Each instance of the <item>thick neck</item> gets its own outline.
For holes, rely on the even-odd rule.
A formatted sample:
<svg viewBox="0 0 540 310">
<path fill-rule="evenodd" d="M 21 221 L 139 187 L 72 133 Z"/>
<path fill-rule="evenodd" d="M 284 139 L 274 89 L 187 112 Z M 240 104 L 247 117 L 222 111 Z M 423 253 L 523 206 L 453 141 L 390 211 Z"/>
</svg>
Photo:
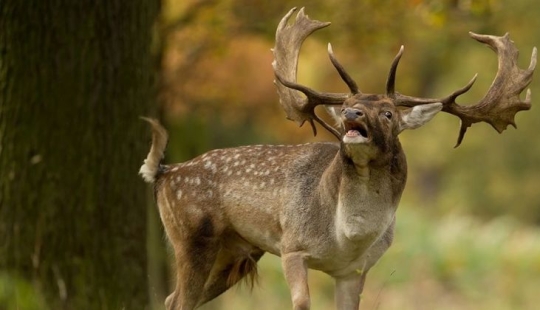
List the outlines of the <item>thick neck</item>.
<svg viewBox="0 0 540 310">
<path fill-rule="evenodd" d="M 332 197 L 332 201 L 327 202 L 334 204 L 337 200 L 339 196 L 350 195 L 389 195 L 385 197 L 395 203 L 399 201 L 400 197 L 405 185 L 407 174 L 407 168 L 405 156 L 400 144 L 398 140 L 393 149 L 388 154 L 384 154 L 377 160 L 359 163 L 348 157 L 342 149 L 338 152 L 331 163 L 323 174 L 319 188 L 321 192 L 321 197 Z"/>
</svg>

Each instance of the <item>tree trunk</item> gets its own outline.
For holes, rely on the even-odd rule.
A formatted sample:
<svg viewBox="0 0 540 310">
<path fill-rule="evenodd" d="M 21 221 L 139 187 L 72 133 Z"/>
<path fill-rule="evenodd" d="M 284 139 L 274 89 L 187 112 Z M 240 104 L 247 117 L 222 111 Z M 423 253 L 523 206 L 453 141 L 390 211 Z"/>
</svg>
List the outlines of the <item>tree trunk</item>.
<svg viewBox="0 0 540 310">
<path fill-rule="evenodd" d="M 0 271 L 28 281 L 45 299 L 49 309 L 142 309 L 148 306 L 146 240 L 146 185 L 137 177 L 137 171 L 148 150 L 148 128 L 137 118 L 141 115 L 148 115 L 154 98 L 153 80 L 155 67 L 151 55 L 152 27 L 159 8 L 159 0 L 79 0 L 75 1 L 47 0 L 24 1 L 16 0 L 1 0 L 0 5 Z"/>
</svg>

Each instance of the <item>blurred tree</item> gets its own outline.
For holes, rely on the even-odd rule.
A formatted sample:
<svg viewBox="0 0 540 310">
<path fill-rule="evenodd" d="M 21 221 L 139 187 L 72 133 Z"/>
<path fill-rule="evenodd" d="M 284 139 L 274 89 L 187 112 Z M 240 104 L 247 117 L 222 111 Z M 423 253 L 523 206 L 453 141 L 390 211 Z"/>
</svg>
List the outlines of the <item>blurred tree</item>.
<svg viewBox="0 0 540 310">
<path fill-rule="evenodd" d="M 36 1 L 2 0 L 0 7 L 0 270 L 30 283 L 45 299 L 49 309 L 143 309 L 148 303 L 146 244 L 146 188 L 137 175 L 137 170 L 147 151 L 148 130 L 136 117 L 149 114 L 150 103 L 154 100 L 153 80 L 155 64 L 151 56 L 152 27 L 159 8 L 158 1 L 145 0 L 121 1 L 117 0 L 81 1 L 40 0 Z"/>
</svg>

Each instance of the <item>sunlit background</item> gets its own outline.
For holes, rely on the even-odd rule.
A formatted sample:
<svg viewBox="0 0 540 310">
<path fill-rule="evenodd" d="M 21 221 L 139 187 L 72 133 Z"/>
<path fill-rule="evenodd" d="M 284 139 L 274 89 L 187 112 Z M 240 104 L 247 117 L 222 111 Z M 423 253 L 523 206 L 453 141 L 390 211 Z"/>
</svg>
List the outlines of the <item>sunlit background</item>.
<svg viewBox="0 0 540 310">
<path fill-rule="evenodd" d="M 299 129 L 293 122 L 287 121 L 277 102 L 271 66 L 274 32 L 279 19 L 293 6 L 306 6 L 306 12 L 311 18 L 333 22 L 331 26 L 312 35 L 304 44 L 299 65 L 299 82 L 321 91 L 346 92 L 346 88 L 329 61 L 326 52 L 326 43 L 331 42 L 337 56 L 355 79 L 363 92 L 382 93 L 390 64 L 400 45 L 406 46 L 397 77 L 397 90 L 402 93 L 422 97 L 443 97 L 466 84 L 475 73 L 479 74 L 476 85 L 458 101 L 465 104 L 479 101 L 489 87 L 497 69 L 497 57 L 491 50 L 469 38 L 468 31 L 499 35 L 509 32 L 521 52 L 520 65 L 527 68 L 533 46 L 539 44 L 540 6 L 532 0 L 374 1 L 240 1 L 169 1 L 165 3 L 162 21 L 163 71 L 162 112 L 171 132 L 168 161 L 182 161 L 214 148 L 256 143 L 298 143 L 333 140 L 332 136 L 321 130 L 318 137 L 313 137 L 309 125 Z M 540 116 L 535 105 L 540 92 L 537 81 L 532 81 L 533 107 L 531 111 L 518 113 L 516 119 L 519 129 L 510 128 L 500 135 L 487 124 L 473 125 L 460 148 L 453 149 L 459 130 L 459 119 L 442 113 L 423 128 L 403 133 L 401 138 L 409 163 L 409 178 L 398 213 L 398 222 L 394 244 L 369 274 L 362 300 L 364 309 L 536 309 L 540 303 L 540 146 L 537 138 Z M 251 292 L 244 288 L 234 288 L 205 309 L 285 309 L 291 306 L 289 293 L 281 271 L 279 259 L 267 254 L 260 264 L 260 285 Z M 313 309 L 333 309 L 333 280 L 318 271 L 309 275 Z"/>
<path fill-rule="evenodd" d="M 122 120 L 113 119 L 126 103 L 100 107 L 102 101 L 124 97 L 135 102 L 139 98 L 129 78 L 115 84 L 116 72 L 132 72 L 117 63 L 137 58 L 147 45 L 131 54 L 130 33 L 153 22 L 131 11 L 125 14 L 142 22 L 118 36 L 118 42 L 107 39 L 106 27 L 82 28 L 94 37 L 80 39 L 89 49 L 77 49 L 78 39 L 49 36 L 63 53 L 32 54 L 27 63 L 36 65 L 28 71 L 44 75 L 36 96 L 55 88 L 44 82 L 49 74 L 65 83 L 71 76 L 82 77 L 53 99 L 73 96 L 78 104 L 68 109 L 88 111 L 86 94 L 91 93 L 89 102 L 104 109 L 90 115 L 96 130 L 117 121 L 113 139 L 103 130 L 96 138 L 76 124 L 87 115 L 49 126 L 76 134 L 51 136 L 51 143 L 67 135 L 71 144 L 59 143 L 69 156 L 81 158 L 81 171 L 56 172 L 48 158 L 30 147 L 28 175 L 41 170 L 47 183 L 38 178 L 31 193 L 21 193 L 44 205 L 10 207 L 1 205 L 11 185 L 21 181 L 0 171 L 0 215 L 22 220 L 14 225 L 0 219 L 0 255 L 9 253 L 0 258 L 0 309 L 74 309 L 90 300 L 105 310 L 126 302 L 126 292 L 114 299 L 124 280 L 113 277 L 132 272 L 128 267 L 116 273 L 117 266 L 134 262 L 133 277 L 125 280 L 131 289 L 145 290 L 148 284 L 149 304 L 134 309 L 162 310 L 164 300 L 174 289 L 173 258 L 148 187 L 148 213 L 144 201 L 137 205 L 113 205 L 127 196 L 144 195 L 142 182 L 135 174 L 142 158 L 133 158 L 135 146 L 147 143 L 147 128 L 135 117 L 143 111 L 156 111 L 170 133 L 166 162 L 183 162 L 212 149 L 251 144 L 289 144 L 336 140 L 321 128 L 315 138 L 308 124 L 301 128 L 287 119 L 278 102 L 271 63 L 275 29 L 280 19 L 293 7 L 303 7 L 312 19 L 333 22 L 331 26 L 316 32 L 305 41 L 299 63 L 299 83 L 321 91 L 346 93 L 347 89 L 327 57 L 327 42 L 331 42 L 337 57 L 365 93 L 383 93 L 390 64 L 402 44 L 406 48 L 398 70 L 396 88 L 401 93 L 418 97 L 443 97 L 466 84 L 478 72 L 475 86 L 457 102 L 471 105 L 483 98 L 497 71 L 497 58 L 494 52 L 469 37 L 468 32 L 502 35 L 508 32 L 521 53 L 519 67 L 528 67 L 533 46 L 540 46 L 540 4 L 535 0 L 311 0 L 307 1 L 203 0 L 154 0 L 161 3 L 161 11 L 152 30 L 152 53 L 142 60 L 141 80 L 153 74 L 150 56 L 156 57 L 156 99 L 139 100 Z M 480 310 L 539 309 L 540 301 L 540 111 L 540 85 L 536 79 L 531 84 L 533 109 L 516 114 L 517 129 L 510 127 L 501 135 L 485 123 L 472 125 L 459 148 L 454 148 L 459 130 L 459 118 L 441 113 L 421 129 L 405 132 L 400 136 L 409 164 L 409 178 L 398 212 L 394 243 L 368 275 L 361 308 L 369 310 L 436 309 Z M 260 260 L 258 285 L 252 290 L 239 284 L 203 308 L 207 310 L 292 309 L 291 298 L 277 257 L 267 254 Z M 335 309 L 333 279 L 315 270 L 309 274 L 312 310 Z M 12 51 L 1 42 L 6 37 L 25 41 L 27 33 L 0 37 L 0 95 L 20 88 L 13 86 L 3 57 Z M 61 198 L 46 191 L 65 181 L 66 177 L 83 190 L 81 197 Z M 3 145 L 7 112 L 0 97 L 0 155 L 10 154 Z M 63 30 L 62 23 L 52 23 L 54 12 L 39 12 L 36 16 Z M 128 166 L 118 178 L 106 173 L 112 164 Z M 29 96 L 36 107 L 43 101 L 54 108 L 56 103 Z M 111 61 L 110 67 L 91 71 L 94 64 Z M 109 49 L 95 49 L 94 43 L 104 38 Z M 85 227 L 80 211 L 95 216 Z M 77 153 L 80 146 L 90 145 L 91 155 Z M 0 6 L 0 15 L 22 5 Z M 85 179 L 78 176 L 99 168 L 101 172 Z M 148 225 L 146 252 L 143 243 L 145 220 Z M 58 61 L 58 73 L 54 64 L 41 64 L 41 59 Z M 117 12 L 118 0 L 103 12 Z M 94 209 L 93 205 L 95 196 L 106 201 Z M 63 57 L 77 59 L 62 68 Z M 104 17 L 124 21 L 122 13 Z M 101 20 L 97 9 L 88 22 Z M 130 91 L 113 98 L 116 88 Z M 126 182 L 115 193 L 114 181 Z M 122 22 L 110 28 L 123 33 Z M 101 289 L 100 285 L 109 284 L 108 267 L 112 286 Z M 90 202 L 72 207 L 71 201 Z M 41 145 L 32 139 L 20 143 Z M 65 212 L 73 212 L 73 224 Z M 24 123 L 13 132 L 26 130 Z M 61 231 L 60 224 L 74 230 Z M 89 237 L 93 246 L 84 247 Z M 133 231 L 142 231 L 140 240 Z M 118 144 L 119 156 L 113 156 Z M 112 163 L 103 154 L 114 157 Z"/>
</svg>

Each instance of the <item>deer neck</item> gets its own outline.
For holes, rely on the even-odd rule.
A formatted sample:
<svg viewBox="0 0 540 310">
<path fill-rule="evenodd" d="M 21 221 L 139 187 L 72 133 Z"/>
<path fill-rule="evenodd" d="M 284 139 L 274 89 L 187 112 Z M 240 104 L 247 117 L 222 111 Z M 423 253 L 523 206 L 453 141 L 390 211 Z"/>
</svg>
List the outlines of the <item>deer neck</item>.
<svg viewBox="0 0 540 310">
<path fill-rule="evenodd" d="M 387 157 L 387 161 L 356 162 L 342 152 L 337 154 L 323 175 L 320 186 L 322 197 L 333 197 L 328 203 L 335 207 L 335 224 L 338 240 L 354 241 L 359 246 L 370 244 L 382 234 L 391 223 L 405 184 L 406 176 L 406 163 L 405 156 L 398 141 Z"/>
<path fill-rule="evenodd" d="M 346 195 L 354 192 L 357 195 L 383 195 L 382 191 L 386 191 L 390 200 L 397 202 L 404 187 L 407 175 L 407 168 L 405 155 L 398 140 L 386 154 L 374 160 L 354 160 L 344 152 L 342 147 L 336 154 L 332 161 L 323 174 L 321 179 L 320 188 L 324 196 Z M 326 195 L 332 193 L 334 195 Z"/>
</svg>

